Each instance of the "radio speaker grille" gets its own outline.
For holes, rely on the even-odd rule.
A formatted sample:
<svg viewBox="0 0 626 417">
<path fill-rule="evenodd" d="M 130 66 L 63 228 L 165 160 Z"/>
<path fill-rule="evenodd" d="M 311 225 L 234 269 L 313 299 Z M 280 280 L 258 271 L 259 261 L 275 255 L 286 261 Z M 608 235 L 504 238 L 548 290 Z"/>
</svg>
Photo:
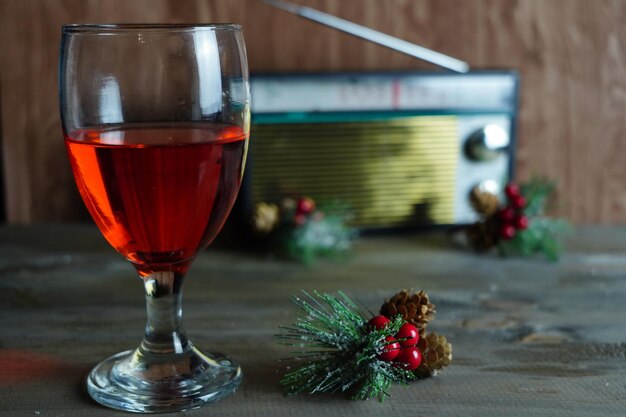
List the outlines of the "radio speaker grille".
<svg viewBox="0 0 626 417">
<path fill-rule="evenodd" d="M 400 227 L 415 225 L 453 223 L 455 179 L 459 148 L 456 116 L 414 116 L 375 121 L 358 122 L 254 124 L 250 148 L 251 162 L 249 169 L 249 195 L 253 203 L 264 201 L 277 201 L 286 196 L 310 196 L 319 202 L 337 200 L 349 204 L 354 214 L 352 226 L 367 228 Z"/>
</svg>

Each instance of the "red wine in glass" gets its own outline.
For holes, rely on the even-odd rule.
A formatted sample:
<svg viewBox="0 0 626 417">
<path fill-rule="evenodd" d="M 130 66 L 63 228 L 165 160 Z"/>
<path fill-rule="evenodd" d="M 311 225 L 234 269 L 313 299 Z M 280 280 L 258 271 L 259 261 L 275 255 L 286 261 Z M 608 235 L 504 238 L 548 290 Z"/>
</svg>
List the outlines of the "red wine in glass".
<svg viewBox="0 0 626 417">
<path fill-rule="evenodd" d="M 134 264 L 141 276 L 162 270 L 173 270 L 184 274 L 198 250 L 207 246 L 219 232 L 235 200 L 242 178 L 247 136 L 240 127 L 215 124 L 123 127 L 109 127 L 105 130 L 84 129 L 67 136 L 65 141 L 78 188 L 90 213 L 109 243 Z"/>
</svg>

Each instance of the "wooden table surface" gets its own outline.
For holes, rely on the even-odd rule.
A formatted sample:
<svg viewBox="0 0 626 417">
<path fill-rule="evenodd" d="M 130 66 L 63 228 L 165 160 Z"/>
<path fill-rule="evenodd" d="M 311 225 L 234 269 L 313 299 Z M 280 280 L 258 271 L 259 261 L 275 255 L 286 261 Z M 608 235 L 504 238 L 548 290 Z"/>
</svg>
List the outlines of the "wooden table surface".
<svg viewBox="0 0 626 417">
<path fill-rule="evenodd" d="M 361 239 L 352 258 L 344 263 L 323 263 L 311 268 L 277 260 L 215 249 L 201 255 L 190 272 L 185 287 L 185 325 L 188 335 L 201 349 L 226 351 L 242 365 L 245 379 L 234 396 L 180 416 L 430 416 L 625 416 L 626 410 L 626 228 L 578 228 L 561 263 L 479 256 L 451 247 L 441 234 Z M 89 399 L 84 387 L 85 375 L 98 361 L 118 351 L 136 347 L 142 335 L 144 323 L 143 291 L 130 266 L 109 248 L 93 226 L 0 227 L 0 416 L 106 416 L 127 414 L 102 408 Z M 437 315 L 430 328 L 447 336 L 453 345 L 454 364 L 438 377 L 391 389 L 392 397 L 384 401 L 350 401 L 340 395 L 284 397 L 278 382 L 280 376 L 275 360 L 288 352 L 273 339 L 279 325 L 290 324 L 297 312 L 287 297 L 303 289 L 333 292 L 341 289 L 374 310 L 395 291 L 410 287 L 427 290 L 437 306 Z"/>
</svg>

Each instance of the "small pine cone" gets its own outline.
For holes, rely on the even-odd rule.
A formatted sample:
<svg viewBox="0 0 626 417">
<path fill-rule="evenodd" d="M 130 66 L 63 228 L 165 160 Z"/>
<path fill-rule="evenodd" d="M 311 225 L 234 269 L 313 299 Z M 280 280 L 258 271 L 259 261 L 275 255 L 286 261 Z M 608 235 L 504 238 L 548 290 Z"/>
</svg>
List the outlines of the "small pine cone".
<svg viewBox="0 0 626 417">
<path fill-rule="evenodd" d="M 297 203 L 295 199 L 288 197 L 286 197 L 281 200 L 280 205 L 280 209 L 284 216 L 295 211 Z"/>
<path fill-rule="evenodd" d="M 474 209 L 477 213 L 487 217 L 495 214 L 500 206 L 500 201 L 499 197 L 495 194 L 491 192 L 483 190 L 478 185 L 471 190 L 469 198 L 471 204 Z"/>
<path fill-rule="evenodd" d="M 452 357 L 452 346 L 442 334 L 430 333 L 418 341 L 418 348 L 422 354 L 422 362 L 415 372 L 417 376 L 423 378 L 423 377 L 436 376 L 438 372 L 445 366 L 451 365 Z"/>
<path fill-rule="evenodd" d="M 465 230 L 469 245 L 475 250 L 479 252 L 485 252 L 492 248 L 497 244 L 499 235 L 498 234 L 498 222 L 497 215 L 492 215 L 484 221 L 478 222 L 468 226 Z"/>
<path fill-rule="evenodd" d="M 253 210 L 251 221 L 253 227 L 255 231 L 261 234 L 268 234 L 279 224 L 279 209 L 277 205 L 260 202 L 256 204 Z"/>
<path fill-rule="evenodd" d="M 427 294 L 423 291 L 416 292 L 411 294 L 407 291 L 403 290 L 392 297 L 381 306 L 380 314 L 392 318 L 399 314 L 408 322 L 414 325 L 418 328 L 420 335 L 424 334 L 426 326 L 429 321 L 433 319 L 435 312 L 435 305 L 430 302 Z"/>
</svg>

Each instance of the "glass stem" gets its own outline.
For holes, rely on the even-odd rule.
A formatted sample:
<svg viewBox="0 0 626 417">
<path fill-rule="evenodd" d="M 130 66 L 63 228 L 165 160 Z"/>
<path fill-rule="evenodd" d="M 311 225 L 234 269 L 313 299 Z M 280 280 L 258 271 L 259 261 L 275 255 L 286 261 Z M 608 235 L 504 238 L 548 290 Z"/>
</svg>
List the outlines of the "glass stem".
<svg viewBox="0 0 626 417">
<path fill-rule="evenodd" d="M 144 339 L 139 347 L 143 354 L 181 354 L 188 348 L 188 341 L 182 327 L 182 287 L 183 275 L 172 271 L 164 271 L 151 274 L 142 278 L 144 283 L 147 311 L 147 321 Z"/>
</svg>

